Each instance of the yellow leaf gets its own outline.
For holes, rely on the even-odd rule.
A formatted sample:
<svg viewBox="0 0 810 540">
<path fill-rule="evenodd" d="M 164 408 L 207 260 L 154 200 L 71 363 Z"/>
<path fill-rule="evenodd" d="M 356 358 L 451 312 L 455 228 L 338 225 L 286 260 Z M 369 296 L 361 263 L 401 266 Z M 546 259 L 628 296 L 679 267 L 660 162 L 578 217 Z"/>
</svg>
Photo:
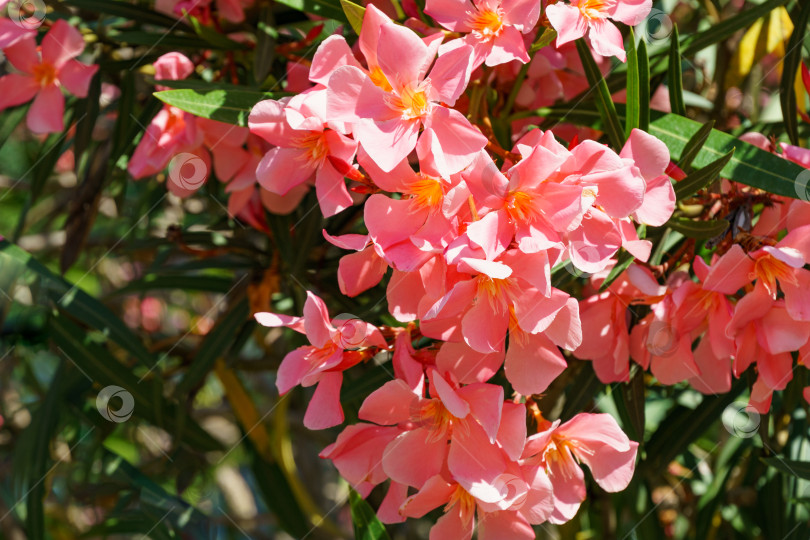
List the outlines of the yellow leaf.
<svg viewBox="0 0 810 540">
<path fill-rule="evenodd" d="M 269 435 L 260 415 L 253 402 L 238 377 L 222 360 L 218 359 L 215 365 L 215 372 L 224 389 L 235 415 L 258 452 L 267 459 L 271 460 L 271 452 Z"/>
<path fill-rule="evenodd" d="M 773 54 L 781 60 L 785 53 L 785 45 L 793 30 L 793 25 L 786 9 L 780 6 L 770 12 L 767 18 L 763 18 L 754 22 L 746 32 L 738 45 L 732 58 L 726 78 L 726 87 L 735 87 L 739 86 L 755 65 L 759 63 L 766 55 Z M 781 61 L 778 68 L 781 69 Z"/>
</svg>

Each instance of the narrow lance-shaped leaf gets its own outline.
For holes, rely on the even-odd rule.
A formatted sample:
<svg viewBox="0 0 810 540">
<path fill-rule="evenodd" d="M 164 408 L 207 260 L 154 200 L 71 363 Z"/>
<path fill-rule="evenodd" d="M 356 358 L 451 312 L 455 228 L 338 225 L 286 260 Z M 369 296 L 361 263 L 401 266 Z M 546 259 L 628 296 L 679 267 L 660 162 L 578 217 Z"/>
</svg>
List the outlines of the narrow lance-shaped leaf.
<svg viewBox="0 0 810 540">
<path fill-rule="evenodd" d="M 761 458 L 764 463 L 788 475 L 806 480 L 810 480 L 810 462 L 790 460 L 777 456 L 775 457 Z"/>
<path fill-rule="evenodd" d="M 279 3 L 311 15 L 315 15 L 343 22 L 348 22 L 346 16 L 340 6 L 339 0 L 278 0 Z"/>
<path fill-rule="evenodd" d="M 734 153 L 734 148 L 724 156 L 716 160 L 710 164 L 690 174 L 674 186 L 675 195 L 677 200 L 681 200 L 692 195 L 698 191 L 710 185 L 717 179 L 720 172 L 732 158 Z"/>
<path fill-rule="evenodd" d="M 804 37 L 810 18 L 810 2 L 802 2 L 798 19 L 788 43 L 784 60 L 782 76 L 780 87 L 780 101 L 786 131 L 792 144 L 799 145 L 799 140 L 797 120 L 797 98 L 794 85 L 801 60 Z"/>
<path fill-rule="evenodd" d="M 626 97 L 625 137 L 629 137 L 633 129 L 639 127 L 640 117 L 640 107 L 642 106 L 639 99 L 640 89 L 640 80 L 638 66 L 638 53 L 635 44 L 635 36 L 631 27 L 627 42 L 627 74 Z"/>
<path fill-rule="evenodd" d="M 683 94 L 683 88 L 681 62 L 681 58 L 677 25 L 674 25 L 672 34 L 670 38 L 670 47 L 668 67 L 668 86 L 671 109 L 673 113 L 685 116 L 685 108 Z"/>
<path fill-rule="evenodd" d="M 370 506 L 357 492 L 352 489 L 350 491 L 350 501 L 352 520 L 356 540 L 389 540 L 389 536 L 384 526 L 379 520 Z"/>
<path fill-rule="evenodd" d="M 802 167 L 720 131 L 712 130 L 702 150 L 694 159 L 694 165 L 703 168 L 735 148 L 735 153 L 719 173 L 722 177 L 767 191 L 774 194 L 794 198 L 804 195 L 803 187 L 797 182 L 805 169 Z M 691 137 L 701 128 L 701 124 L 692 120 L 672 114 L 667 114 L 651 122 L 650 133 L 663 141 L 669 149 L 672 159 L 677 162 Z"/>
<path fill-rule="evenodd" d="M 340 4 L 350 25 L 357 35 L 361 34 L 362 24 L 366 9 L 363 7 L 349 0 L 340 0 Z"/>
<path fill-rule="evenodd" d="M 785 5 L 789 0 L 770 0 L 761 4 L 752 6 L 743 10 L 738 14 L 709 27 L 705 30 L 686 39 L 682 51 L 683 56 L 688 57 L 705 48 L 717 43 L 724 41 L 738 31 L 749 26 L 758 19 L 766 15 L 776 8 Z"/>
<path fill-rule="evenodd" d="M 247 126 L 247 120 L 253 106 L 261 100 L 277 98 L 276 94 L 254 91 L 214 89 L 209 91 L 188 89 L 181 90 L 167 90 L 153 93 L 156 97 L 165 103 L 179 108 L 194 115 L 240 126 Z"/>
<path fill-rule="evenodd" d="M 683 217 L 673 217 L 664 225 L 690 238 L 695 238 L 699 239 L 716 237 L 727 230 L 729 226 L 729 222 L 725 220 L 716 220 L 698 221 Z"/>
<path fill-rule="evenodd" d="M 692 163 L 695 158 L 703 147 L 714 126 L 714 120 L 711 120 L 702 126 L 688 141 L 681 155 L 678 165 L 683 171 L 687 173 L 691 172 Z"/>
<path fill-rule="evenodd" d="M 595 62 L 589 47 L 583 39 L 577 39 L 576 45 L 589 84 L 596 92 L 596 104 L 603 121 L 605 131 L 612 146 L 618 150 L 624 145 L 624 132 L 611 97 L 604 79 Z"/>
<path fill-rule="evenodd" d="M 603 292 L 605 290 L 629 267 L 635 259 L 628 251 L 622 251 L 616 263 L 602 283 L 599 288 L 599 292 Z"/>
<path fill-rule="evenodd" d="M 62 309 L 72 317 L 97 330 L 107 336 L 139 361 L 142 365 L 151 366 L 154 362 L 152 356 L 134 333 L 106 306 L 77 287 L 56 275 L 37 261 L 29 254 L 20 248 L 4 240 L 0 240 L 0 265 L 9 264 L 3 259 L 10 259 L 21 263 L 38 275 L 43 281 L 43 288 L 48 296 L 58 308 Z"/>
<path fill-rule="evenodd" d="M 646 42 L 642 40 L 638 43 L 637 51 L 639 82 L 639 128 L 644 131 L 649 131 L 650 115 L 650 72 L 649 61 Z"/>
</svg>

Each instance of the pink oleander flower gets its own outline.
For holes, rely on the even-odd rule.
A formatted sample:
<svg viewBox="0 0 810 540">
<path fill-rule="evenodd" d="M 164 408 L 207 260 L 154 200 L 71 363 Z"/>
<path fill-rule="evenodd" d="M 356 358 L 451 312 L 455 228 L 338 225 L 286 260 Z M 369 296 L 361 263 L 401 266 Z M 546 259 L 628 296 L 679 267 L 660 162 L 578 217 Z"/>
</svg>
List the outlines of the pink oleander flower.
<svg viewBox="0 0 810 540">
<path fill-rule="evenodd" d="M 733 316 L 725 332 L 734 339 L 736 349 L 732 368 L 735 376 L 740 377 L 751 365 L 756 364 L 759 385 L 755 385 L 757 396 L 752 392 L 751 403 L 759 403 L 758 410 L 763 413 L 767 412 L 770 402 L 770 394 L 775 390 L 782 390 L 793 377 L 793 361 L 791 352 L 802 349 L 810 338 L 810 322 L 797 320 L 792 317 L 783 299 L 774 300 L 764 285 L 759 283 L 736 304 Z"/>
<path fill-rule="evenodd" d="M 156 174 L 165 169 L 171 159 L 179 153 L 186 152 L 191 153 L 202 145 L 203 133 L 196 128 L 196 117 L 177 108 L 172 106 L 165 105 L 152 120 L 143 135 L 128 163 L 128 171 L 136 180 Z"/>
<path fill-rule="evenodd" d="M 580 314 L 583 335 L 588 336 L 574 352 L 577 358 L 592 361 L 593 368 L 600 381 L 609 383 L 629 380 L 630 353 L 629 308 L 634 305 L 655 304 L 666 294 L 666 288 L 659 285 L 649 270 L 637 265 L 632 265 L 602 293 L 597 293 L 579 302 Z M 598 288 L 607 274 L 607 270 L 593 278 L 593 285 Z"/>
<path fill-rule="evenodd" d="M 690 378 L 699 378 L 702 374 L 695 361 L 692 351 L 693 335 L 681 327 L 676 317 L 678 308 L 670 292 L 688 279 L 688 274 L 676 273 L 670 277 L 666 290 L 667 294 L 657 302 L 651 306 L 651 312 L 637 323 L 631 331 L 630 340 L 630 353 L 634 360 L 645 369 L 649 368 L 652 373 L 661 384 L 672 385 Z"/>
<path fill-rule="evenodd" d="M 522 457 L 528 461 L 537 461 L 545 467 L 553 486 L 554 510 L 548 521 L 557 524 L 567 522 L 575 516 L 581 503 L 586 497 L 584 475 L 580 467 L 580 463 L 588 466 L 597 484 L 608 492 L 618 492 L 627 487 L 633 477 L 638 443 L 630 440 L 621 430 L 613 417 L 607 414 L 581 413 L 561 425 L 559 419 L 553 423 L 547 422 L 545 430 L 529 437 Z"/>
<path fill-rule="evenodd" d="M 698 345 L 692 353 L 700 374 L 689 379 L 689 384 L 704 394 L 716 394 L 728 392 L 731 386 L 731 359 L 735 352 L 734 341 L 725 333 L 735 308 L 725 294 L 705 289 L 702 285 L 711 269 L 702 258 L 696 258 L 693 264 L 693 269 L 698 281 L 686 280 L 674 289 L 671 296 L 672 300 L 677 307 L 674 316 L 675 323 L 679 332 L 688 333 L 695 337 L 703 335 Z"/>
<path fill-rule="evenodd" d="M 246 149 L 242 148 L 239 135 L 233 139 L 237 144 L 227 144 L 232 138 L 216 139 L 214 146 L 214 168 L 218 179 L 226 184 L 225 191 L 228 195 L 228 214 L 234 217 L 246 221 L 259 230 L 268 230 L 262 207 L 275 214 L 286 215 L 295 209 L 309 190 L 309 186 L 303 185 L 293 189 L 283 196 L 267 191 L 257 183 L 256 172 L 259 163 L 270 145 L 256 135 L 247 134 Z M 217 130 L 203 129 L 206 143 Z"/>
<path fill-rule="evenodd" d="M 421 159 L 431 156 L 440 175 L 445 177 L 464 169 L 488 140 L 461 113 L 451 108 L 467 86 L 473 62 L 473 49 L 467 45 L 456 48 L 434 60 L 439 43 L 434 39 L 429 46 L 410 29 L 390 23 L 381 24 L 373 58 L 366 54 L 370 68 L 369 72 L 350 63 L 331 72 L 327 84 L 327 120 L 350 123 L 354 137 L 383 171 L 390 171 L 405 159 L 415 148 Z"/>
<path fill-rule="evenodd" d="M 128 170 L 135 180 L 156 174 L 166 168 L 170 160 L 179 153 L 184 152 L 195 153 L 203 141 L 203 132 L 197 128 L 197 117 L 174 107 L 165 104 L 147 127 L 128 164 Z M 193 71 L 193 63 L 181 53 L 172 52 L 163 55 L 154 62 L 156 80 L 178 80 L 187 78 Z M 189 195 L 193 190 L 189 191 L 182 196 Z M 208 157 L 200 157 L 205 161 Z"/>
<path fill-rule="evenodd" d="M 323 301 L 309 291 L 302 318 L 264 312 L 256 313 L 255 318 L 259 324 L 270 327 L 285 326 L 305 334 L 311 345 L 300 347 L 289 353 L 282 362 L 277 374 L 276 386 L 282 396 L 298 384 L 307 387 L 318 384 L 306 411 L 303 424 L 310 429 L 323 429 L 343 423 L 344 416 L 340 400 L 340 390 L 343 378 L 342 372 L 367 358 L 362 350 L 369 347 L 386 348 L 386 342 L 377 328 L 372 325 L 356 319 L 329 319 L 327 308 Z"/>
<path fill-rule="evenodd" d="M 63 20 L 56 21 L 43 39 L 39 49 L 33 39 L 20 39 L 2 50 L 7 59 L 19 72 L 6 75 L 0 78 L 0 111 L 12 106 L 20 105 L 34 99 L 33 103 L 27 114 L 26 122 L 29 129 L 35 133 L 61 132 L 64 128 L 64 100 L 63 88 L 77 97 L 86 98 L 91 80 L 98 69 L 97 65 L 88 66 L 74 59 L 84 52 L 85 44 L 80 32 Z"/>
<path fill-rule="evenodd" d="M 443 505 L 444 513 L 432 527 L 429 536 L 430 540 L 470 540 L 477 528 L 477 538 L 481 540 L 533 540 L 536 536 L 531 524 L 540 524 L 547 521 L 553 509 L 552 487 L 544 470 L 539 467 L 521 467 L 513 465 L 508 473 L 503 474 L 496 482 L 509 486 L 512 495 L 497 504 L 480 500 L 455 481 L 442 475 L 432 476 L 417 493 L 409 497 L 398 510 L 403 516 L 420 518 L 433 509 Z"/>
<path fill-rule="evenodd" d="M 472 46 L 475 55 L 474 68 L 485 62 L 489 67 L 517 60 L 525 64 L 530 59 L 525 47 L 523 34 L 532 32 L 539 18 L 542 3 L 530 0 L 458 0 L 428 0 L 424 11 L 448 30 L 466 34 L 458 42 L 454 40 L 444 45 L 440 51 L 440 55 L 462 43 Z"/>
<path fill-rule="evenodd" d="M 583 271 L 595 273 L 604 269 L 621 246 L 641 260 L 646 260 L 650 252 L 651 242 L 639 239 L 629 218 L 653 225 L 660 225 L 668 219 L 674 208 L 674 192 L 665 171 L 669 161 L 669 152 L 662 142 L 639 130 L 634 130 L 619 155 L 603 145 L 587 139 L 569 151 L 557 142 L 552 133 L 533 130 L 518 141 L 514 149 L 523 157 L 516 165 L 504 164 L 504 172 L 499 171 L 486 152 L 479 153 L 474 163 L 463 175 L 478 205 L 502 214 L 509 222 L 520 250 L 529 253 L 564 245 L 574 266 Z"/>
<path fill-rule="evenodd" d="M 330 156 L 347 163 L 353 162 L 357 146 L 356 142 L 341 133 L 344 129 L 342 125 L 326 121 L 326 90 L 320 87 L 281 101 L 267 100 L 258 103 L 251 112 L 249 119 L 250 131 L 276 146 L 268 151 L 256 169 L 256 175 L 262 187 L 281 196 L 313 177 L 320 207 L 325 217 L 329 217 L 351 206 L 353 201 L 346 187 L 343 175 L 335 169 L 330 160 Z"/>
<path fill-rule="evenodd" d="M 496 479 L 506 471 L 508 462 L 519 457 L 526 438 L 525 408 L 521 405 L 517 412 L 503 400 L 503 388 L 496 385 L 477 383 L 460 387 L 449 382 L 433 369 L 427 369 L 431 397 L 425 397 L 425 386 L 423 381 L 414 390 L 405 380 L 397 379 L 387 383 L 367 397 L 358 414 L 359 419 L 382 425 L 397 425 L 404 431 L 386 446 L 382 459 L 383 472 L 393 481 L 420 489 L 431 478 L 447 470 L 466 491 L 481 500 L 497 504 L 505 498 L 505 488 L 497 484 Z"/>
<path fill-rule="evenodd" d="M 455 283 L 448 285 L 446 294 L 423 316 L 423 320 L 448 320 L 460 327 L 461 335 L 470 347 L 482 353 L 503 351 L 507 328 L 518 327 L 530 333 L 538 333 L 548 328 L 558 312 L 567 306 L 568 295 L 552 287 L 550 280 L 551 261 L 546 250 L 528 254 L 515 249 L 507 249 L 513 237 L 507 221 L 502 214 L 493 212 L 467 226 L 465 233 L 454 240 L 447 250 L 445 257 L 449 265 L 455 266 Z"/>
<path fill-rule="evenodd" d="M 34 39 L 37 31 L 33 28 L 26 28 L 25 24 L 20 24 L 7 18 L 0 17 L 0 49 L 5 49 L 25 39 Z M 0 9 L 4 2 L 0 0 Z"/>
<path fill-rule="evenodd" d="M 746 285 L 756 280 L 756 286 L 765 290 L 770 297 L 775 300 L 780 290 L 784 295 L 785 307 L 792 318 L 799 321 L 810 321 L 810 272 L 803 267 L 810 259 L 810 225 L 804 225 L 792 230 L 781 240 L 773 245 L 767 245 L 746 254 L 739 245 L 735 244 L 713 266 L 704 283 L 704 288 L 726 294 L 733 294 Z"/>
<path fill-rule="evenodd" d="M 623 63 L 626 59 L 621 32 L 609 19 L 617 20 L 630 26 L 638 25 L 651 12 L 652 0 L 571 0 L 570 4 L 559 2 L 546 6 L 546 16 L 558 35 L 556 43 L 558 47 L 571 41 L 587 36 L 594 51 L 603 56 L 617 56 Z"/>
<path fill-rule="evenodd" d="M 346 427 L 338 436 L 336 441 L 328 446 L 320 453 L 320 457 L 331 460 L 343 478 L 350 482 L 353 487 L 361 496 L 366 497 L 374 487 L 388 479 L 383 469 L 382 464 L 385 449 L 403 430 L 396 426 L 382 426 L 371 424 L 359 423 Z"/>
</svg>

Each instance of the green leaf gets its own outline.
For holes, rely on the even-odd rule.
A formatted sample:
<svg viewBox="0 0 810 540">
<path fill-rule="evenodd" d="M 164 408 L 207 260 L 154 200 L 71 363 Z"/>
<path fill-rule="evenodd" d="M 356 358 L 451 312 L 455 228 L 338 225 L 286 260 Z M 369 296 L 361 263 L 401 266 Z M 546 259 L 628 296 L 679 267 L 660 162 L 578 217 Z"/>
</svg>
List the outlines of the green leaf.
<svg viewBox="0 0 810 540">
<path fill-rule="evenodd" d="M 546 27 L 536 41 L 532 45 L 530 49 L 529 53 L 532 54 L 547 46 L 552 43 L 557 36 L 557 32 L 552 28 Z"/>
<path fill-rule="evenodd" d="M 312 526 L 297 503 L 295 496 L 278 463 L 265 461 L 250 444 L 249 438 L 246 443 L 251 450 L 251 466 L 258 490 L 264 502 L 273 512 L 282 528 L 295 538 L 302 538 L 312 532 Z"/>
<path fill-rule="evenodd" d="M 97 330 L 114 341 L 121 347 L 139 360 L 142 365 L 151 367 L 154 362 L 152 356 L 137 336 L 108 308 L 79 288 L 53 273 L 22 249 L 4 240 L 0 240 L 0 264 L 7 258 L 23 263 L 28 269 L 36 273 L 43 281 L 43 289 L 56 306 L 76 319 Z"/>
<path fill-rule="evenodd" d="M 728 393 L 715 396 L 704 396 L 702 402 L 693 409 L 684 406 L 678 405 L 663 418 L 657 429 L 650 438 L 647 447 L 647 459 L 641 462 L 640 466 L 650 472 L 659 473 L 663 472 L 669 463 L 686 450 L 688 446 L 705 432 L 709 427 L 717 422 L 725 408 L 734 401 L 739 394 L 746 388 L 747 383 L 744 377 L 735 381 Z"/>
<path fill-rule="evenodd" d="M 215 49 L 219 47 L 213 46 L 204 40 L 194 35 L 163 34 L 154 32 L 140 31 L 134 30 L 114 33 L 110 33 L 109 38 L 117 43 L 121 43 L 131 45 L 137 45 L 152 46 L 157 43 L 164 47 L 174 49 L 196 50 L 205 49 Z M 141 63 L 150 63 L 146 61 Z"/>
<path fill-rule="evenodd" d="M 683 91 L 681 56 L 679 46 L 679 37 L 677 25 L 674 25 L 672 34 L 670 38 L 670 47 L 668 63 L 668 86 L 671 109 L 673 113 L 683 116 L 686 114 L 684 102 Z"/>
<path fill-rule="evenodd" d="M 633 129 L 639 127 L 640 123 L 640 109 L 642 105 L 640 101 L 640 76 L 638 62 L 638 53 L 635 44 L 635 36 L 631 27 L 627 42 L 626 50 L 627 54 L 626 116 L 625 121 L 625 138 L 629 137 Z"/>
<path fill-rule="evenodd" d="M 767 191 L 774 194 L 794 198 L 805 196 L 804 187 L 798 179 L 805 169 L 802 167 L 720 131 L 712 130 L 703 148 L 693 161 L 696 167 L 705 167 L 735 148 L 735 153 L 720 173 L 722 177 Z M 649 132 L 663 141 L 669 149 L 673 160 L 677 162 L 689 141 L 701 127 L 700 123 L 677 115 L 667 114 L 653 121 Z"/>
<path fill-rule="evenodd" d="M 687 237 L 701 239 L 708 238 L 712 238 L 725 232 L 729 226 L 729 222 L 725 220 L 716 220 L 698 221 L 683 217 L 672 217 L 665 225 Z"/>
<path fill-rule="evenodd" d="M 810 20 L 810 2 L 799 3 L 802 7 L 787 46 L 783 64 L 783 70 L 780 88 L 780 99 L 785 129 L 792 144 L 799 145 L 799 140 L 797 120 L 797 105 L 795 89 L 795 82 L 801 60 L 804 37 Z"/>
<path fill-rule="evenodd" d="M 322 17 L 348 23 L 349 22 L 340 5 L 339 0 L 278 0 L 278 3 L 285 5 L 299 11 L 309 14 L 313 14 Z"/>
<path fill-rule="evenodd" d="M 253 65 L 253 79 L 255 83 L 260 84 L 266 79 L 270 72 L 276 56 L 275 52 L 278 36 L 278 32 L 275 28 L 275 24 L 273 12 L 269 5 L 265 5 L 261 9 L 259 22 L 257 26 L 257 40 Z"/>
<path fill-rule="evenodd" d="M 682 200 L 705 188 L 710 185 L 717 179 L 720 172 L 732 158 L 734 153 L 734 148 L 726 154 L 708 165 L 690 174 L 685 178 L 675 184 L 674 189 L 677 200 Z"/>
<path fill-rule="evenodd" d="M 645 413 L 645 394 L 644 373 L 644 369 L 634 369 L 634 373 L 629 382 L 619 385 L 617 389 L 614 385 L 612 391 L 612 395 L 624 427 L 628 432 L 628 436 L 633 440 L 642 443 L 644 439 Z"/>
<path fill-rule="evenodd" d="M 635 259 L 628 251 L 622 251 L 619 256 L 617 262 L 602 283 L 599 288 L 600 293 L 607 289 L 632 263 Z"/>
<path fill-rule="evenodd" d="M 154 118 L 162 108 L 162 103 L 152 96 L 147 101 L 137 118 L 133 123 L 134 116 L 131 112 L 127 114 L 126 120 L 120 117 L 117 122 L 122 122 L 121 127 L 116 123 L 116 132 L 126 133 L 121 141 L 116 140 L 116 148 L 113 153 L 110 160 L 111 167 L 117 165 L 120 159 L 124 155 L 129 155 L 130 151 L 135 148 L 138 134 L 145 130 Z M 125 110 L 125 104 L 122 100 L 119 109 L 121 112 Z"/>
<path fill-rule="evenodd" d="M 196 387 L 213 368 L 215 362 L 229 350 L 240 333 L 239 329 L 247 323 L 252 324 L 248 319 L 250 312 L 248 300 L 244 296 L 227 311 L 222 315 L 216 325 L 205 337 L 198 348 L 189 368 L 175 390 L 174 394 L 179 400 Z"/>
<path fill-rule="evenodd" d="M 360 35 L 362 29 L 362 25 L 366 9 L 363 7 L 349 0 L 340 0 L 341 7 L 350 25 L 357 35 Z"/>
<path fill-rule="evenodd" d="M 2 119 L 0 122 L 0 149 L 2 147 L 17 127 L 19 125 L 23 122 L 28 110 L 29 105 L 22 106 L 11 108 L 3 112 Z"/>
<path fill-rule="evenodd" d="M 725 41 L 738 31 L 749 26 L 758 19 L 766 15 L 775 8 L 786 4 L 789 0 L 770 0 L 761 4 L 747 7 L 736 15 L 711 26 L 705 30 L 694 35 L 684 40 L 685 47 L 681 47 L 683 56 L 689 57 L 702 50 L 717 43 Z"/>
<path fill-rule="evenodd" d="M 649 58 L 648 58 L 646 41 L 641 40 L 638 45 L 637 50 L 639 81 L 639 128 L 644 131 L 649 131 L 650 115 L 650 75 Z"/>
<path fill-rule="evenodd" d="M 581 412 L 586 406 L 605 386 L 597 377 L 591 363 L 592 362 L 580 362 L 580 371 L 575 375 L 567 393 L 559 418 L 564 422 L 570 419 L 575 415 Z"/>
<path fill-rule="evenodd" d="M 65 4 L 74 6 L 92 13 L 95 15 L 102 14 L 106 14 L 121 17 L 139 23 L 165 27 L 170 28 L 188 29 L 187 25 L 181 18 L 180 20 L 157 12 L 142 6 L 131 3 L 112 0 L 64 0 Z M 149 44 L 154 45 L 155 41 Z"/>
<path fill-rule="evenodd" d="M 131 394 L 134 400 L 133 416 L 142 418 L 154 425 L 165 429 L 170 433 L 176 433 L 176 405 L 168 402 L 160 392 L 155 392 L 150 381 L 140 379 L 128 368 L 123 365 L 105 348 L 86 339 L 86 333 L 62 315 L 55 315 L 48 322 L 48 333 L 53 340 L 62 350 L 82 371 L 85 375 L 103 387 L 114 385 L 121 387 Z M 188 420 L 183 430 L 182 441 L 191 449 L 197 451 L 214 451 L 222 449 L 221 444 L 210 435 L 195 422 Z"/>
<path fill-rule="evenodd" d="M 26 503 L 26 520 L 28 539 L 45 539 L 43 500 L 46 494 L 47 476 L 51 460 L 50 449 L 52 440 L 56 435 L 64 405 L 65 397 L 88 389 L 91 384 L 77 369 L 72 368 L 64 357 L 58 367 L 42 402 L 36 410 L 30 423 L 20 436 L 15 445 L 12 472 L 18 500 Z"/>
<path fill-rule="evenodd" d="M 785 459 L 781 457 L 775 456 L 777 457 L 761 458 L 765 464 L 778 470 L 781 472 L 794 477 L 803 479 L 810 480 L 810 462 L 804 461 L 798 461 Z"/>
<path fill-rule="evenodd" d="M 596 90 L 596 104 L 603 122 L 605 131 L 612 146 L 618 150 L 624 145 L 624 132 L 609 91 L 601 72 L 596 65 L 589 47 L 583 39 L 577 39 L 576 45 L 587 78 L 591 88 Z"/>
<path fill-rule="evenodd" d="M 196 34 L 201 38 L 210 46 L 226 50 L 245 49 L 246 45 L 232 40 L 220 32 L 208 26 L 201 24 L 197 18 L 184 12 L 184 14 L 191 23 Z"/>
<path fill-rule="evenodd" d="M 129 283 L 129 284 L 113 293 L 115 296 L 136 292 L 157 290 L 164 289 L 177 289 L 223 293 L 228 293 L 233 285 L 232 278 L 204 275 L 163 275 L 149 274 L 138 280 Z"/>
<path fill-rule="evenodd" d="M 377 517 L 374 511 L 370 506 L 354 489 L 350 489 L 350 503 L 353 527 L 356 540 L 391 540 L 384 526 Z"/>
<path fill-rule="evenodd" d="M 247 126 L 247 120 L 253 106 L 261 100 L 277 98 L 277 94 L 255 91 L 233 90 L 223 90 L 219 89 L 207 91 L 190 89 L 157 91 L 153 95 L 165 103 L 179 108 L 194 115 L 240 126 Z"/>
<path fill-rule="evenodd" d="M 711 120 L 700 128 L 688 141 L 681 155 L 678 165 L 683 171 L 687 173 L 691 172 L 691 168 L 693 160 L 699 153 L 712 131 L 715 121 Z"/>
</svg>

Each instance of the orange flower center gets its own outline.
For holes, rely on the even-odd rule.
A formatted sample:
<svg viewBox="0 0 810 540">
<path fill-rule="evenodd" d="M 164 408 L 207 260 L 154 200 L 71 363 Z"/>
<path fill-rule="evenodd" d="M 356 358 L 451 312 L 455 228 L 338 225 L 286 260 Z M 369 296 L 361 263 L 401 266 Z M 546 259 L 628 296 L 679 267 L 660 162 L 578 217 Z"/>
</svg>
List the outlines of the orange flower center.
<svg viewBox="0 0 810 540">
<path fill-rule="evenodd" d="M 427 208 L 432 210 L 438 208 L 442 204 L 444 196 L 443 186 L 440 179 L 420 173 L 407 186 L 407 192 L 412 196 L 411 203 L 413 209 L 418 210 Z"/>
<path fill-rule="evenodd" d="M 432 442 L 445 438 L 454 424 L 455 417 L 449 412 L 440 399 L 430 399 L 419 408 L 411 413 L 411 420 L 419 426 L 428 430 L 432 435 L 428 438 Z"/>
<path fill-rule="evenodd" d="M 475 498 L 459 485 L 457 485 L 456 489 L 450 498 L 445 508 L 445 513 L 456 505 L 459 505 L 459 510 L 462 521 L 465 526 L 469 524 L 473 518 L 476 506 Z"/>
<path fill-rule="evenodd" d="M 485 10 L 473 12 L 467 11 L 467 24 L 472 28 L 472 32 L 475 37 L 482 41 L 489 41 L 496 37 L 501 33 L 503 26 L 503 10 L 499 8 L 495 10 L 485 9 Z"/>
<path fill-rule="evenodd" d="M 486 298 L 493 310 L 501 313 L 508 309 L 518 295 L 517 286 L 515 282 L 511 277 L 503 278 L 493 278 L 484 274 L 480 274 L 477 278 L 477 298 Z"/>
<path fill-rule="evenodd" d="M 756 259 L 752 278 L 758 278 L 765 286 L 770 294 L 775 297 L 777 293 L 777 280 L 794 284 L 797 284 L 797 279 L 795 275 L 795 269 L 777 258 L 769 254 L 766 254 Z"/>
<path fill-rule="evenodd" d="M 411 85 L 402 88 L 398 95 L 391 93 L 386 96 L 389 106 L 395 110 L 400 112 L 403 119 L 410 119 L 419 118 L 430 112 L 431 104 L 427 95 L 430 85 L 430 81 L 426 80 L 415 86 Z"/>
<path fill-rule="evenodd" d="M 305 134 L 298 137 L 293 140 L 293 145 L 306 151 L 299 158 L 310 164 L 320 164 L 328 154 L 328 146 L 325 139 L 325 132 L 316 132 L 318 131 Z"/>
<path fill-rule="evenodd" d="M 57 72 L 55 67 L 49 63 L 43 62 L 33 67 L 33 72 L 32 72 L 35 82 L 41 87 L 45 87 L 55 83 L 57 76 Z"/>
<path fill-rule="evenodd" d="M 606 15 L 604 12 L 607 8 L 605 0 L 581 0 L 578 5 L 579 10 L 584 17 L 591 20 L 604 18 Z"/>
<path fill-rule="evenodd" d="M 565 479 L 569 479 L 575 477 L 576 473 L 574 469 L 579 467 L 578 465 L 577 452 L 582 452 L 585 450 L 579 447 L 575 442 L 557 435 L 552 435 L 552 438 L 543 455 L 543 458 L 548 468 L 551 464 L 557 464 Z"/>
<path fill-rule="evenodd" d="M 525 223 L 531 223 L 535 218 L 537 213 L 533 206 L 532 197 L 530 194 L 522 191 L 515 191 L 508 194 L 505 203 L 505 209 L 512 219 L 518 222 Z"/>
</svg>

